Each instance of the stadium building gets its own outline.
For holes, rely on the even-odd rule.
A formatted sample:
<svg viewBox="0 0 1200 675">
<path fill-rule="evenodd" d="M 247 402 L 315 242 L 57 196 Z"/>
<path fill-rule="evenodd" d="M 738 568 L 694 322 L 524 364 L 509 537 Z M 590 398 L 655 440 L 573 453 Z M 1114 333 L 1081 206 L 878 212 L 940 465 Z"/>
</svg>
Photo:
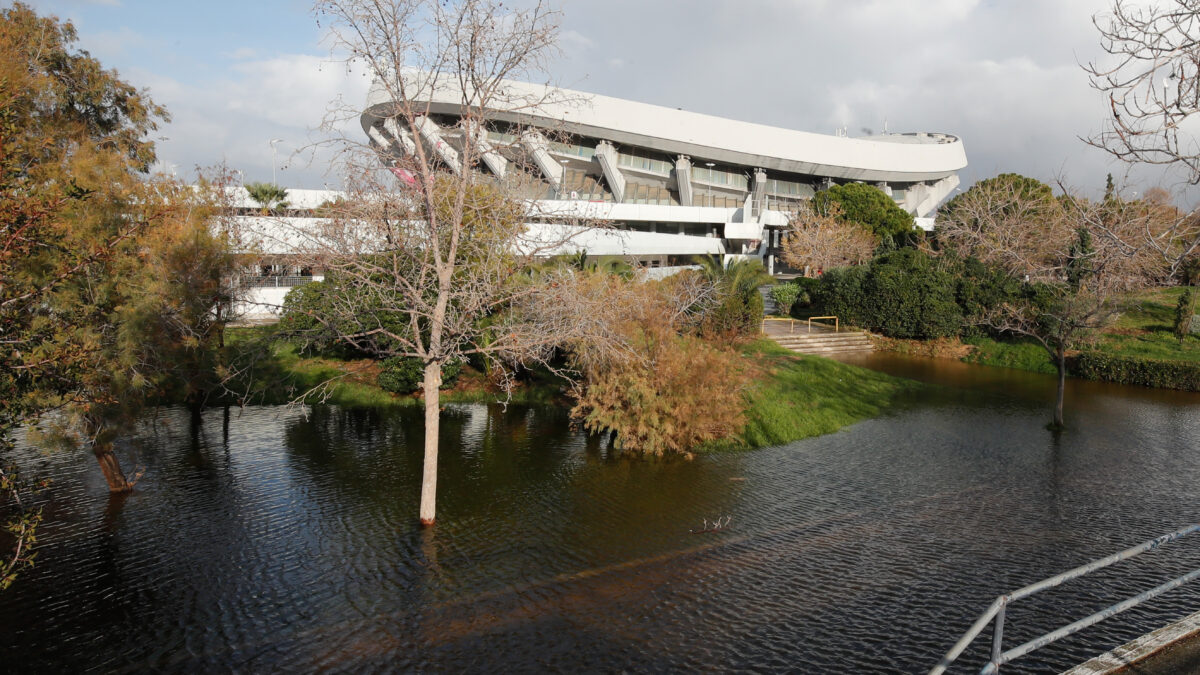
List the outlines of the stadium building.
<svg viewBox="0 0 1200 675">
<path fill-rule="evenodd" d="M 960 139 L 945 133 L 895 133 L 855 138 L 843 134 L 825 135 L 756 124 L 610 97 L 525 84 L 512 85 L 537 106 L 488 114 L 489 127 L 479 168 L 532 202 L 530 212 L 542 224 L 553 225 L 555 220 L 603 220 L 615 226 L 616 232 L 599 231 L 577 242 L 591 255 L 623 255 L 651 267 L 676 266 L 699 254 L 760 258 L 772 273 L 783 271 L 778 259 L 781 237 L 799 203 L 830 185 L 856 182 L 876 185 L 916 218 L 919 226 L 930 230 L 934 210 L 960 183 L 956 173 L 968 164 Z M 397 107 L 385 86 L 375 82 L 360 121 L 374 146 L 400 157 L 420 144 L 452 170 L 461 171 L 462 130 L 456 125 L 463 112 L 461 92 L 441 91 L 418 104 L 429 111 L 412 130 L 387 113 Z"/>
<path fill-rule="evenodd" d="M 514 83 L 539 104 L 516 113 L 496 112 L 488 116 L 489 127 L 478 169 L 529 202 L 530 228 L 553 228 L 594 219 L 608 225 L 571 238 L 572 253 L 582 249 L 592 256 L 619 256 L 641 263 L 652 275 L 665 274 L 701 255 L 758 258 L 772 274 L 791 272 L 779 260 L 782 238 L 797 205 L 830 185 L 854 182 L 876 185 L 916 218 L 918 226 L 931 230 L 934 210 L 959 184 L 958 173 L 967 163 L 962 141 L 946 133 L 895 133 L 855 138 L 779 128 L 598 95 Z M 321 277 L 321 272 L 291 264 L 289 233 L 318 221 L 319 206 L 340 194 L 321 190 L 289 190 L 286 213 L 269 217 L 240 189 L 234 199 L 248 231 L 264 233 L 255 244 L 261 263 L 241 281 L 254 288 L 245 314 L 249 320 L 269 320 L 291 287 Z M 404 157 L 420 144 L 450 170 L 461 171 L 462 132 L 458 124 L 463 108 L 461 92 L 448 91 L 418 105 L 430 112 L 410 129 L 388 113 L 396 108 L 385 87 L 375 82 L 360 120 L 369 142 L 386 156 Z"/>
</svg>

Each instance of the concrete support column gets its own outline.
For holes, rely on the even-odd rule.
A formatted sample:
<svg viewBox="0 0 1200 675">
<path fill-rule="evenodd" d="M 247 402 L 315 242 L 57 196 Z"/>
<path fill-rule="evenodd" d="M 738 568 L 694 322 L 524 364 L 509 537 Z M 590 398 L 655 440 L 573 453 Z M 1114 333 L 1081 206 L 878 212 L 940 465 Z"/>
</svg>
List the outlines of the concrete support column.
<svg viewBox="0 0 1200 675">
<path fill-rule="evenodd" d="M 521 134 L 521 142 L 524 148 L 541 171 L 544 177 L 556 191 L 560 189 L 565 179 L 565 167 L 554 160 L 548 151 L 548 143 L 543 135 L 534 130 L 527 130 Z"/>
<path fill-rule="evenodd" d="M 410 156 L 416 153 L 416 144 L 409 130 L 401 126 L 396 118 L 389 118 L 384 120 L 383 124 L 384 130 L 394 138 L 399 147 L 398 149 L 405 155 Z"/>
<path fill-rule="evenodd" d="M 693 202 L 693 192 L 690 180 L 691 163 L 689 157 L 685 155 L 679 155 L 675 163 L 675 175 L 680 204 L 683 206 L 692 206 Z"/>
<path fill-rule="evenodd" d="M 462 167 L 458 152 L 445 141 L 441 134 L 441 127 L 426 116 L 421 116 L 417 121 L 418 132 L 427 145 L 431 146 L 442 161 L 456 174 L 462 175 Z"/>
<path fill-rule="evenodd" d="M 495 176 L 502 178 L 505 176 L 507 165 L 507 159 L 498 153 L 488 139 L 486 129 L 481 126 L 476 129 L 476 140 L 480 153 L 482 159 Z"/>
<path fill-rule="evenodd" d="M 754 172 L 753 179 L 752 193 L 753 197 L 753 216 L 759 215 L 765 208 L 765 200 L 767 175 L 765 170 L 761 168 L 756 168 Z"/>
<path fill-rule="evenodd" d="M 601 165 L 606 181 L 617 203 L 623 202 L 625 186 L 625 180 L 619 169 L 617 153 L 611 142 L 602 140 L 595 148 L 595 156 Z"/>
</svg>

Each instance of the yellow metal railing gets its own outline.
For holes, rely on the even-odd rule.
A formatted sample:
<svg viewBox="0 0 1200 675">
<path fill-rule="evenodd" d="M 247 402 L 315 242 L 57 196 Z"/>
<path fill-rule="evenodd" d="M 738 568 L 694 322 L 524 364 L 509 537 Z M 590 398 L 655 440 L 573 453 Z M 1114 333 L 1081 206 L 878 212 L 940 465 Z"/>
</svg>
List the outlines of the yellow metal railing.
<svg viewBox="0 0 1200 675">
<path fill-rule="evenodd" d="M 838 316 L 819 316 L 817 317 L 809 317 L 807 321 L 808 321 L 808 332 L 812 333 L 811 332 L 812 322 L 815 320 L 822 320 L 833 319 L 835 332 L 839 332 L 840 330 Z"/>
<path fill-rule="evenodd" d="M 818 321 L 818 325 L 824 325 L 819 322 L 825 320 L 832 319 L 835 332 L 840 332 L 840 324 L 837 316 L 819 316 L 817 317 L 811 317 L 806 320 L 808 333 L 812 333 L 812 324 L 814 320 Z M 795 327 L 797 320 L 793 318 L 779 317 L 763 317 L 762 334 L 767 334 L 766 326 L 768 321 L 785 321 L 789 322 L 789 333 L 795 333 Z"/>
</svg>

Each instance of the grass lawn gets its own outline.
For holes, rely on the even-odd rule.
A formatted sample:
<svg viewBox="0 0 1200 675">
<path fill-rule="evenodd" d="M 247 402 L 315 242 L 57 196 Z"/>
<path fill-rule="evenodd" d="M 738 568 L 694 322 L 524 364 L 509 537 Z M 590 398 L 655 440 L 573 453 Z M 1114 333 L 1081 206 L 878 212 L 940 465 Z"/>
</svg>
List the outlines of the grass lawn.
<svg viewBox="0 0 1200 675">
<path fill-rule="evenodd" d="M 287 404 L 299 399 L 306 403 L 327 403 L 350 407 L 422 406 L 424 400 L 416 394 L 396 394 L 381 389 L 376 382 L 380 369 L 377 361 L 370 359 L 345 359 L 301 355 L 294 343 L 270 340 L 271 327 L 230 329 L 226 339 L 232 349 L 252 345 L 255 338 L 268 338 L 260 341 L 270 351 L 261 358 L 254 371 L 252 384 L 238 388 L 253 392 L 248 404 Z M 485 375 L 465 366 L 453 385 L 442 390 L 441 403 L 492 402 L 505 399 L 504 393 L 491 385 Z M 561 398 L 560 387 L 543 377 L 544 381 L 518 384 L 509 400 L 514 403 L 552 403 Z"/>
<path fill-rule="evenodd" d="M 1130 295 L 1132 306 L 1118 318 L 1114 324 L 1103 331 L 1094 347 L 1098 350 L 1123 356 L 1161 360 L 1184 361 L 1200 361 L 1200 337 L 1194 335 L 1186 337 L 1182 345 L 1172 331 L 1176 305 L 1184 289 L 1178 287 L 1151 289 Z"/>
<path fill-rule="evenodd" d="M 708 444 L 701 450 L 759 447 L 782 444 L 809 437 L 830 433 L 850 424 L 879 415 L 894 404 L 898 396 L 925 386 L 915 382 L 825 358 L 797 354 L 768 340 L 758 340 L 747 346 L 744 353 L 760 372 L 756 373 L 746 394 L 748 424 L 738 438 Z"/>
<path fill-rule="evenodd" d="M 1057 370 L 1046 350 L 1038 343 L 1031 339 L 1001 341 L 988 337 L 964 338 L 963 342 L 974 347 L 974 351 L 961 359 L 967 362 L 990 366 L 1011 368 L 1043 373 L 1056 374 Z"/>
<path fill-rule="evenodd" d="M 1200 336 L 1188 336 L 1181 345 L 1173 331 L 1175 307 L 1184 289 L 1176 287 L 1148 289 L 1129 295 L 1129 307 L 1113 323 L 1102 330 L 1088 349 L 1126 357 L 1171 361 L 1200 361 Z M 1014 339 L 998 340 L 986 337 L 963 339 L 964 343 L 974 347 L 973 352 L 962 359 L 967 362 L 1053 374 L 1057 372 L 1045 350 L 1032 339 Z"/>
<path fill-rule="evenodd" d="M 700 451 L 760 447 L 781 444 L 834 431 L 859 421 L 879 415 L 893 404 L 899 395 L 924 385 L 828 359 L 797 354 L 766 340 L 757 340 L 742 349 L 753 378 L 745 395 L 748 425 L 738 437 L 707 444 Z M 353 407 L 420 406 L 423 400 L 415 394 L 404 395 L 388 393 L 377 386 L 378 364 L 370 359 L 340 359 L 302 356 L 292 343 L 269 340 L 270 328 L 232 329 L 227 337 L 231 349 L 264 342 L 269 345 L 270 354 L 263 357 L 248 390 L 256 392 L 249 403 L 280 404 L 291 402 L 324 383 L 328 384 L 302 398 L 307 403 L 321 402 Z M 442 402 L 492 402 L 504 396 L 488 383 L 486 376 L 466 367 L 453 387 L 442 391 Z M 560 383 L 544 372 L 513 391 L 513 403 L 539 404 L 569 404 Z"/>
</svg>

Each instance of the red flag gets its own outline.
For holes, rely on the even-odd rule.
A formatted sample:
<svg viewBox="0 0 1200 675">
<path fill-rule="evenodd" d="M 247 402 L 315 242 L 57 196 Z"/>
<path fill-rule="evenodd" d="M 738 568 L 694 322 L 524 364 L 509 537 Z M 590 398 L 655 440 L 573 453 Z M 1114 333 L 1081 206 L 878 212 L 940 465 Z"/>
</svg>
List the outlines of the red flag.
<svg viewBox="0 0 1200 675">
<path fill-rule="evenodd" d="M 391 172 L 398 178 L 406 184 L 411 186 L 416 184 L 416 178 L 408 171 L 402 168 L 390 168 Z"/>
</svg>

